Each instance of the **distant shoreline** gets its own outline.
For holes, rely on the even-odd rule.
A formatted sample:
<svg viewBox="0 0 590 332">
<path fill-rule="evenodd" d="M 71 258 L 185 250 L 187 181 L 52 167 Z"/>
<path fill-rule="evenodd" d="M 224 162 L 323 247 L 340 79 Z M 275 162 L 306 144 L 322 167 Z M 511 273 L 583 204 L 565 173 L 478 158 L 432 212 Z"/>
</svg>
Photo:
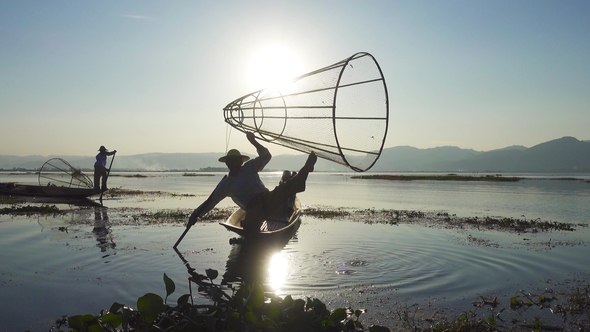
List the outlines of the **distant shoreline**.
<svg viewBox="0 0 590 332">
<path fill-rule="evenodd" d="M 523 173 L 530 176 L 504 176 L 501 174 L 486 174 L 474 173 L 471 175 L 460 175 L 455 173 L 439 174 L 418 174 L 412 174 L 412 172 L 398 172 L 407 174 L 382 174 L 385 172 L 380 172 L 379 174 L 351 175 L 350 179 L 371 180 L 402 181 L 451 181 L 490 182 L 516 182 L 526 180 L 541 180 L 582 181 L 590 183 L 590 179 L 584 178 L 574 176 L 580 172 L 564 173 L 556 173 L 555 176 L 544 177 L 534 177 L 535 174 L 551 175 L 548 173 L 537 173 L 539 172 Z M 182 176 L 190 177 L 197 176 L 213 176 L 213 173 L 226 173 L 228 169 L 222 168 L 215 168 L 207 167 L 207 168 L 195 170 L 161 170 L 157 171 L 141 170 L 113 170 L 113 173 L 129 173 L 127 174 L 111 174 L 115 177 L 134 177 L 138 178 L 149 177 L 140 173 L 183 173 Z M 38 174 L 38 170 L 0 170 L 0 174 L 17 176 Z M 281 172 L 280 170 L 265 170 L 260 173 L 266 173 Z M 326 172 L 333 173 L 358 174 L 350 172 Z M 91 175 L 92 171 L 82 170 Z M 319 170 L 318 173 L 324 173 Z"/>
<path fill-rule="evenodd" d="M 479 176 L 471 175 L 459 175 L 455 174 L 437 175 L 389 175 L 379 174 L 377 175 L 361 175 L 351 176 L 352 179 L 384 180 L 393 181 L 408 181 L 423 180 L 446 181 L 478 181 L 501 182 L 516 182 L 524 180 L 531 180 L 531 178 L 519 177 L 505 177 L 501 175 L 483 175 Z M 590 180 L 580 178 L 559 176 L 561 177 L 547 178 L 551 180 L 574 180 L 590 182 Z"/>
</svg>

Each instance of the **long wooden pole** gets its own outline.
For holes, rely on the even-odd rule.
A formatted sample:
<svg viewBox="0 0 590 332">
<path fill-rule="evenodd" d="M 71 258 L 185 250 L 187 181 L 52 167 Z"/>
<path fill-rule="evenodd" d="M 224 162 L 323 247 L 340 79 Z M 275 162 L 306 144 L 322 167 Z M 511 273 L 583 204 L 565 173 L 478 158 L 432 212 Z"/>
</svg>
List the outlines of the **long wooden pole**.
<svg viewBox="0 0 590 332">
<path fill-rule="evenodd" d="M 116 155 L 116 153 L 115 151 L 112 158 L 105 178 L 108 179 L 108 177 L 110 173 L 111 168 Z M 99 199 L 102 204 L 102 199 L 104 191 L 102 190 L 101 189 L 101 194 Z M 106 184 L 106 179 L 105 182 Z"/>
<path fill-rule="evenodd" d="M 177 250 L 176 249 L 179 244 L 188 232 L 192 226 L 192 224 L 188 223 L 190 224 L 187 224 L 186 228 L 182 234 L 173 246 L 173 249 Z M 213 191 L 210 196 L 207 199 L 201 206 L 204 206 L 211 198 L 213 194 Z M 226 175 L 225 175 L 220 182 L 228 176 Z"/>
</svg>

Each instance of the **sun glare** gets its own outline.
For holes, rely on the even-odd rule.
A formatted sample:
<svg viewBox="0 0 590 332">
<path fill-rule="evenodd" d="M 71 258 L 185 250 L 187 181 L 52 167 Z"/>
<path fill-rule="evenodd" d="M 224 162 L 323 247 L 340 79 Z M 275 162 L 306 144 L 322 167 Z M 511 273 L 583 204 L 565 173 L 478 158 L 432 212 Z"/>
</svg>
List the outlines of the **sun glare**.
<svg viewBox="0 0 590 332">
<path fill-rule="evenodd" d="M 284 285 L 288 272 L 288 262 L 286 256 L 282 251 L 273 255 L 270 261 L 268 272 L 269 272 L 269 283 L 271 287 L 276 291 L 274 292 L 279 292 Z"/>
<path fill-rule="evenodd" d="M 257 90 L 269 88 L 274 89 L 279 89 L 290 81 L 289 80 L 302 74 L 302 65 L 298 56 L 287 48 L 275 46 L 263 49 L 253 55 L 250 64 L 250 69 L 249 74 L 252 90 Z"/>
</svg>

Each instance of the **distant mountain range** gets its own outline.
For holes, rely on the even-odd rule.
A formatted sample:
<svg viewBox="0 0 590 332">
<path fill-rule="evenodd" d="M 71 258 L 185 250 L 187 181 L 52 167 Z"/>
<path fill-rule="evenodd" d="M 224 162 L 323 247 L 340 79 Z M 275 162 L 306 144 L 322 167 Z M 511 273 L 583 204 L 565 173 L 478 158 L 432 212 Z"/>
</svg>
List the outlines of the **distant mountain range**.
<svg viewBox="0 0 590 332">
<path fill-rule="evenodd" d="M 501 149 L 484 152 L 450 146 L 422 149 L 406 146 L 400 146 L 384 149 L 379 159 L 368 172 L 511 172 L 590 172 L 590 141 L 581 141 L 573 137 L 563 137 L 527 148 L 523 146 L 512 146 Z M 150 153 L 137 155 L 117 155 L 113 167 L 113 171 L 183 171 L 214 170 L 225 171 L 225 166 L 216 161 L 224 153 Z M 38 170 L 46 160 L 57 157 L 63 158 L 75 167 L 79 167 L 86 171 L 91 171 L 95 156 L 20 156 L 0 155 L 0 170 Z M 295 155 L 286 154 L 274 156 L 266 170 L 281 170 L 285 169 L 296 170 L 305 162 L 306 155 L 301 154 Z M 349 171 L 345 167 L 332 162 L 320 159 L 315 168 L 319 171 Z"/>
</svg>

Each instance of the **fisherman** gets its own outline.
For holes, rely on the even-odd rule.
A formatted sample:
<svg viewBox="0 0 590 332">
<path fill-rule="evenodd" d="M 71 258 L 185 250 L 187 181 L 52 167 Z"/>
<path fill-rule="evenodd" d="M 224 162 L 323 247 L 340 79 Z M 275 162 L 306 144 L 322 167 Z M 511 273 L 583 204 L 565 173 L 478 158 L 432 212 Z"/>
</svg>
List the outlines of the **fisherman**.
<svg viewBox="0 0 590 332">
<path fill-rule="evenodd" d="M 241 208 L 247 212 L 241 223 L 243 230 L 251 232 L 258 232 L 262 223 L 279 209 L 285 201 L 297 193 L 305 190 L 306 179 L 309 173 L 313 172 L 317 157 L 314 152 L 310 154 L 305 164 L 298 173 L 287 181 L 269 191 L 262 182 L 258 174 L 272 158 L 268 149 L 257 142 L 253 133 L 247 131 L 246 136 L 250 143 L 256 148 L 258 156 L 252 160 L 235 149 L 229 150 L 225 156 L 219 158 L 219 162 L 224 162 L 229 170 L 228 175 L 221 180 L 207 200 L 194 210 L 189 219 L 188 226 L 194 225 L 198 219 L 215 207 L 224 197 L 229 197 Z"/>
<path fill-rule="evenodd" d="M 107 182 L 108 172 L 110 172 L 110 169 L 107 169 L 106 165 L 107 161 L 107 157 L 113 155 L 117 152 L 116 150 L 109 152 L 104 146 L 100 146 L 99 152 L 96 156 L 96 161 L 94 165 L 94 188 L 97 192 L 101 190 L 101 186 L 100 185 L 102 181 L 102 191 L 108 190 L 107 186 Z"/>
</svg>

